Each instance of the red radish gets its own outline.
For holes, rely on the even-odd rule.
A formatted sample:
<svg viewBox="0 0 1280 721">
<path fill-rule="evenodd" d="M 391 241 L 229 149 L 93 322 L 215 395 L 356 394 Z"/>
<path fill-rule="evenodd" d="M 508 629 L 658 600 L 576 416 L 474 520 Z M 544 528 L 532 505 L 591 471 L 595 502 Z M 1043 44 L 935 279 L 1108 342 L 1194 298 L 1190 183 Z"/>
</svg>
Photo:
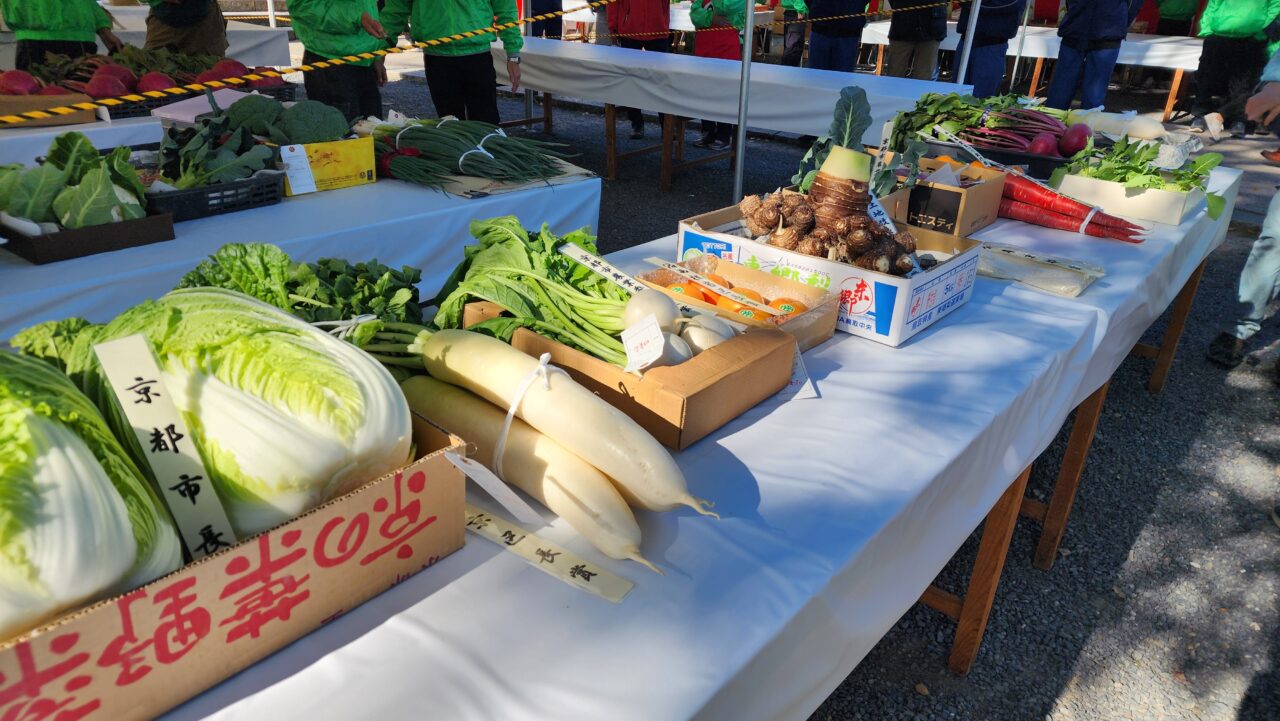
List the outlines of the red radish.
<svg viewBox="0 0 1280 721">
<path fill-rule="evenodd" d="M 176 86 L 177 84 L 171 77 L 163 73 L 157 72 L 150 72 L 143 75 L 138 81 L 136 88 L 137 92 L 145 92 L 162 91 Z"/>
<path fill-rule="evenodd" d="M 232 59 L 227 58 L 219 61 L 214 65 L 212 69 L 222 73 L 222 77 L 238 77 L 249 74 L 249 70 L 244 64 Z"/>
<path fill-rule="evenodd" d="M 1007 173 L 1003 193 L 1006 198 L 1046 209 L 1051 212 L 1082 220 L 1093 211 L 1092 207 L 1044 186 L 1016 173 Z M 1120 218 L 1101 212 L 1093 214 L 1093 223 L 1135 233 L 1147 232 L 1145 228 Z"/>
<path fill-rule="evenodd" d="M 273 77 L 265 76 L 258 80 L 250 81 L 251 87 L 259 88 L 280 87 L 286 84 L 285 80 L 277 76 Z M 251 69 L 253 74 L 260 74 L 266 71 L 274 71 L 274 68 L 264 66 Z"/>
<path fill-rule="evenodd" d="M 220 81 L 229 76 L 217 70 L 210 70 L 201 73 L 195 77 L 195 83 L 207 83 L 213 81 Z"/>
<path fill-rule="evenodd" d="M 48 85 L 43 87 L 35 94 L 47 96 L 52 95 L 66 95 L 71 94 L 71 91 L 58 85 Z"/>
<path fill-rule="evenodd" d="M 1131 231 L 1102 225 L 1092 220 L 1081 230 L 1082 219 L 1073 218 L 1027 203 L 1022 202 L 1005 197 L 1001 199 L 998 215 L 1003 218 L 1008 218 L 1044 227 L 1072 232 L 1082 232 L 1092 236 L 1113 239 L 1135 244 L 1144 242 L 1142 237 L 1133 235 Z"/>
<path fill-rule="evenodd" d="M 17 70 L 11 70 L 0 74 L 0 94 L 7 95 L 29 95 L 38 92 L 40 84 L 34 77 L 25 71 Z"/>
<path fill-rule="evenodd" d="M 128 94 L 128 90 L 122 81 L 111 75 L 95 75 L 85 86 L 84 93 L 95 99 L 116 97 Z"/>
<path fill-rule="evenodd" d="M 94 73 L 94 76 L 103 75 L 118 78 L 130 93 L 136 87 L 138 80 L 134 73 L 124 66 L 115 64 L 108 64 L 100 66 Z"/>
<path fill-rule="evenodd" d="M 1031 154 L 1054 157 L 1058 157 L 1058 141 L 1050 132 L 1041 132 L 1034 137 L 1028 147 L 1027 152 Z"/>
<path fill-rule="evenodd" d="M 1076 123 L 1069 127 L 1058 142 L 1058 149 L 1064 157 L 1070 157 L 1086 148 L 1093 133 L 1092 129 L 1085 123 Z"/>
</svg>

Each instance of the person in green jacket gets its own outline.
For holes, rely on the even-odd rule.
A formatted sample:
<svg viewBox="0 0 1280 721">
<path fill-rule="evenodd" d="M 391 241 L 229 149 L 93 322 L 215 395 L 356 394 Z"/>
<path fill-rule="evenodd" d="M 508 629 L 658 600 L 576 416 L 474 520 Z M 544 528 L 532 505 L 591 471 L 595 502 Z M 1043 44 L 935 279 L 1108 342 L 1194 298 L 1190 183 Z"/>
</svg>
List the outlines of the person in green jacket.
<svg viewBox="0 0 1280 721">
<path fill-rule="evenodd" d="M 800 66 L 802 60 L 804 47 L 805 23 L 798 21 L 808 14 L 809 10 L 804 0 L 781 0 L 780 4 L 783 9 L 783 19 L 786 24 L 783 33 L 784 41 L 783 45 L 784 49 L 781 61 L 781 65 L 796 67 Z"/>
<path fill-rule="evenodd" d="M 1191 35 L 1194 18 L 1199 9 L 1200 4 L 1199 0 L 1158 0 L 1157 5 L 1159 13 L 1159 19 L 1156 29 L 1156 34 L 1164 36 L 1187 36 Z"/>
<path fill-rule="evenodd" d="M 1222 112 L 1229 132 L 1236 137 L 1244 137 L 1251 133 L 1254 124 L 1246 119 L 1240 105 L 1256 84 L 1269 57 L 1268 44 L 1280 40 L 1280 0 L 1209 0 L 1200 21 L 1200 35 L 1204 40 L 1196 78 L 1196 98 L 1191 111 L 1195 118 L 1190 129 L 1200 133 L 1207 127 L 1203 116 L 1214 111 Z"/>
<path fill-rule="evenodd" d="M 499 124 L 496 89 L 497 78 L 489 46 L 495 38 L 494 33 L 483 33 L 475 36 L 422 49 L 428 89 L 439 117 L 450 116 Z M 383 24 L 393 41 L 407 27 L 414 41 L 423 42 L 512 22 L 517 19 L 516 0 L 386 0 L 381 15 Z M 496 36 L 502 41 L 507 57 L 507 69 L 512 91 L 518 91 L 520 80 L 520 52 L 524 44 L 517 26 L 501 31 Z"/>
<path fill-rule="evenodd" d="M 146 21 L 147 29 L 145 48 L 149 50 L 163 48 L 181 53 L 223 56 L 229 46 L 226 31 L 227 23 L 216 0 L 145 0 L 152 7 Z"/>
<path fill-rule="evenodd" d="M 78 58 L 98 52 L 96 39 L 100 38 L 110 53 L 122 48 L 122 43 L 111 30 L 111 16 L 94 0 L 0 0 L 0 14 L 16 39 L 15 68 L 26 71 L 32 64 L 44 64 L 46 52 Z"/>
<path fill-rule="evenodd" d="M 387 36 L 380 22 L 377 0 L 291 0 L 289 8 L 292 27 L 304 47 L 303 64 L 375 51 L 386 48 Z M 379 88 L 387 82 L 384 59 L 380 57 L 375 60 L 363 60 L 317 70 L 303 74 L 307 98 L 328 104 L 343 112 L 349 121 L 369 116 L 382 117 L 382 102 Z"/>
</svg>

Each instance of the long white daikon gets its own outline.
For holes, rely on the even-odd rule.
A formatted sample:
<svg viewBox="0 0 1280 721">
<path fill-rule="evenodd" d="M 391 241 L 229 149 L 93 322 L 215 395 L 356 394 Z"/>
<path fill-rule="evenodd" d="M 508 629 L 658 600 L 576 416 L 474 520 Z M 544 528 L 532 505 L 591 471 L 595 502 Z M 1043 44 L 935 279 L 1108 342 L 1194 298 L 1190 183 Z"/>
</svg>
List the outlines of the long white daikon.
<svg viewBox="0 0 1280 721">
<path fill-rule="evenodd" d="M 705 515 L 717 515 L 707 510 L 708 502 L 690 495 L 684 476 L 668 452 L 636 422 L 562 373 L 549 373 L 547 379 L 533 382 L 517 406 L 517 416 L 611 478 L 628 502 L 650 510 L 667 511 L 684 504 Z M 441 329 L 416 344 L 428 373 L 438 379 L 467 389 L 503 409 L 508 407 L 528 378 L 537 371 L 539 361 L 494 338 L 469 331 Z"/>
<path fill-rule="evenodd" d="M 554 441 L 517 418 L 513 420 L 506 440 L 502 462 L 504 479 L 527 493 L 562 518 L 598 549 L 612 558 L 633 560 L 659 573 L 659 569 L 640 555 L 641 532 L 632 512 L 613 484 L 598 470 Z M 476 460 L 495 472 L 493 455 L 505 418 L 504 411 L 466 390 L 426 376 L 415 376 L 400 384 L 411 409 L 476 446 Z"/>
</svg>

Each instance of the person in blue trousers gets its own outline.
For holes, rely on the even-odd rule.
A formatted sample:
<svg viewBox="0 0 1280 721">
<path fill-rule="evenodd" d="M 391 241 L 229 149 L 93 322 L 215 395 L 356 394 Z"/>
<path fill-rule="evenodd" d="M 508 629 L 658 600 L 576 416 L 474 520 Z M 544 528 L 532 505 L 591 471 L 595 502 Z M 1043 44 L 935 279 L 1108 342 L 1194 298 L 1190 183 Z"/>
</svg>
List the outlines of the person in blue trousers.
<svg viewBox="0 0 1280 721">
<path fill-rule="evenodd" d="M 1242 362 L 1247 341 L 1260 330 L 1268 315 L 1269 306 L 1280 297 L 1280 193 L 1275 193 L 1272 198 L 1258 238 L 1254 243 L 1240 277 L 1238 286 L 1239 316 L 1212 341 L 1206 357 L 1214 363 L 1227 368 L 1233 368 Z M 1249 119 L 1269 127 L 1275 132 L 1280 129 L 1280 50 L 1272 56 L 1265 69 L 1258 90 L 1247 101 L 1245 110 Z M 1274 381 L 1280 386 L 1280 359 L 1274 370 Z"/>
<path fill-rule="evenodd" d="M 973 95 L 978 98 L 986 98 L 997 94 L 1003 78 L 1009 41 L 1016 36 L 1027 5 L 1027 0 L 984 0 L 977 18 L 964 83 L 974 86 Z M 958 22 L 958 28 L 961 34 L 959 47 L 963 49 L 969 22 L 971 5 L 967 3 L 962 6 Z"/>
<path fill-rule="evenodd" d="M 1144 0 L 1068 0 L 1066 12 L 1060 23 L 1058 33 L 1062 41 L 1053 76 L 1049 87 L 1046 106 L 1067 110 L 1078 93 L 1081 98 L 1081 108 L 1094 108 L 1104 105 L 1110 78 L 1119 55 L 1119 49 L 1128 29 L 1141 9 Z"/>
<path fill-rule="evenodd" d="M 866 17 L 847 18 L 842 16 L 864 13 L 870 0 L 809 0 L 809 20 L 813 21 L 809 42 L 808 68 L 849 72 L 854 72 L 860 44 L 861 33 L 866 24 Z M 833 17 L 841 19 L 826 20 Z"/>
</svg>

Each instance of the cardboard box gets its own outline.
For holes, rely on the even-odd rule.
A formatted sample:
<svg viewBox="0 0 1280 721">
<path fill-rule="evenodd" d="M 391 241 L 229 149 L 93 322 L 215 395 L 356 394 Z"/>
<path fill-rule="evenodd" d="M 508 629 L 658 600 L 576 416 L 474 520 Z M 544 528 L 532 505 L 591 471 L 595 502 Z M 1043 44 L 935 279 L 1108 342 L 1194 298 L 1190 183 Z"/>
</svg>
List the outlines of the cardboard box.
<svg viewBox="0 0 1280 721">
<path fill-rule="evenodd" d="M 9 240 L 3 247 L 36 265 L 49 263 L 174 239 L 173 216 L 169 214 L 151 214 L 142 218 L 76 229 L 65 229 L 56 233 L 41 235 L 29 235 L 17 228 L 0 223 L 0 235 Z"/>
<path fill-rule="evenodd" d="M 1206 201 L 1204 192 L 1198 189 L 1188 192 L 1149 188 L 1127 188 L 1121 183 L 1073 175 L 1064 175 L 1058 185 L 1058 189 L 1064 194 L 1090 205 L 1097 206 L 1109 213 L 1134 219 L 1173 225 L 1180 225 Z"/>
<path fill-rule="evenodd" d="M 514 333 L 511 346 L 535 358 L 549 352 L 552 363 L 566 371 L 575 380 L 636 421 L 666 447 L 683 450 L 788 385 L 796 346 L 793 336 L 774 329 L 751 329 L 676 366 L 652 368 L 639 377 L 604 361 L 523 328 Z M 475 302 L 465 305 L 463 323 L 465 327 L 502 315 L 502 308 L 489 302 Z"/>
<path fill-rule="evenodd" d="M 401 470 L 371 482 L 273 530 L 245 540 L 120 597 L 102 601 L 0 645 L 0 713 L 5 718 L 84 718 L 120 721 L 151 718 L 205 690 L 432 564 L 464 545 L 464 477 L 443 455 L 447 451 L 463 454 L 465 442 L 415 418 L 415 440 L 423 457 Z"/>
<path fill-rule="evenodd" d="M 798 278 L 838 294 L 840 306 L 836 329 L 896 347 L 969 300 L 977 273 L 981 244 L 968 238 L 912 227 L 920 253 L 933 253 L 941 262 L 929 270 L 908 278 L 874 272 L 851 265 L 789 251 L 745 238 L 741 214 L 735 206 L 680 221 L 678 232 L 678 258 L 687 259 L 704 254 L 712 254 L 772 273 Z M 881 201 L 897 202 L 899 191 Z"/>
<path fill-rule="evenodd" d="M 838 312 L 839 298 L 824 288 L 804 283 L 781 274 L 774 274 L 731 262 L 725 262 L 715 255 L 705 255 L 681 262 L 685 267 L 704 275 L 712 272 L 726 279 L 733 287 L 744 287 L 760 293 L 765 299 L 786 298 L 803 302 L 809 309 L 781 321 L 749 319 L 723 308 L 668 290 L 667 286 L 682 281 L 675 273 L 663 268 L 658 268 L 636 275 L 637 279 L 682 303 L 708 311 L 747 325 L 762 328 L 777 328 L 795 337 L 800 350 L 805 351 L 833 337 Z"/>
<path fill-rule="evenodd" d="M 25 112 L 73 105 L 93 101 L 88 95 L 74 94 L 60 95 L 36 95 L 20 96 L 0 95 L 0 116 L 15 115 Z M 0 124 L 0 128 L 22 128 L 56 126 L 90 123 L 97 121 L 96 109 L 77 111 L 40 120 L 30 120 L 15 124 Z"/>
<path fill-rule="evenodd" d="M 374 138 L 364 137 L 329 142 L 281 146 L 280 151 L 286 174 L 286 195 L 291 196 L 314 192 L 346 188 L 375 182 Z"/>
<path fill-rule="evenodd" d="M 957 172 L 961 179 L 976 180 L 976 184 L 964 187 L 931 182 L 920 182 L 908 190 L 897 191 L 880 200 L 895 222 L 954 235 L 969 236 L 996 221 L 1005 181 L 1005 172 L 965 165 Z M 923 157 L 920 161 L 921 170 L 931 174 L 947 163 Z"/>
</svg>

